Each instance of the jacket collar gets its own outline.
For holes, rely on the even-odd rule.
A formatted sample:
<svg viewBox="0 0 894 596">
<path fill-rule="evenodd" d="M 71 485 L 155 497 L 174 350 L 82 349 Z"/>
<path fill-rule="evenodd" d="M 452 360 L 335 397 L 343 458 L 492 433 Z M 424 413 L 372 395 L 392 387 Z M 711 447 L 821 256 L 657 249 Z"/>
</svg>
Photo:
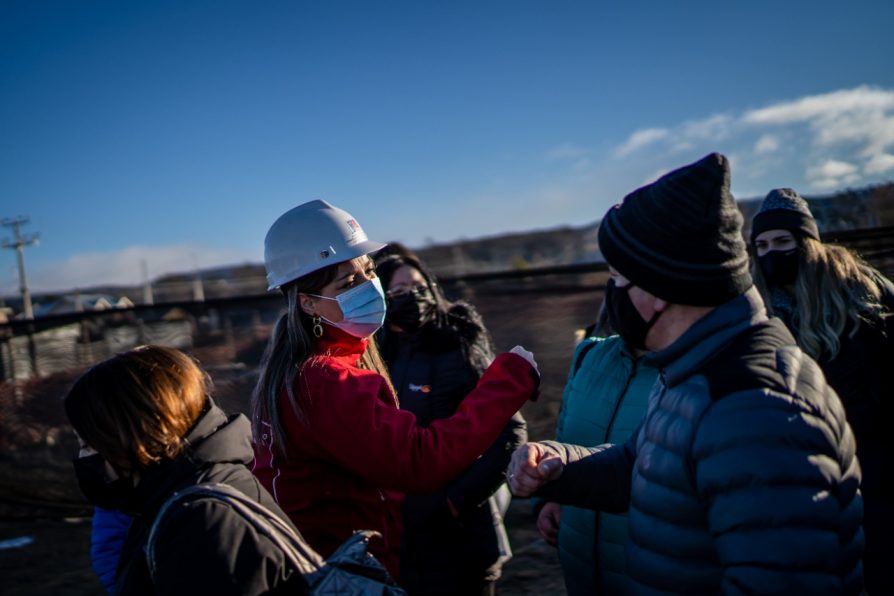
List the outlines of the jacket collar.
<svg viewBox="0 0 894 596">
<path fill-rule="evenodd" d="M 166 459 L 144 471 L 136 488 L 135 500 L 136 510 L 141 513 L 153 513 L 174 490 L 188 483 L 199 474 L 201 470 L 217 463 L 233 463 L 250 464 L 253 458 L 250 424 L 247 418 L 241 414 L 228 417 L 223 411 L 212 402 L 209 410 L 202 415 L 192 430 L 187 434 L 185 448 L 174 460 Z"/>
<path fill-rule="evenodd" d="M 712 310 L 688 329 L 673 343 L 665 349 L 646 355 L 646 361 L 662 371 L 666 385 L 672 386 L 684 380 L 699 370 L 739 334 L 750 326 L 767 319 L 765 308 L 761 296 L 753 285 L 749 290 Z"/>
<path fill-rule="evenodd" d="M 324 322 L 323 325 L 323 335 L 316 342 L 315 352 L 319 355 L 340 356 L 354 356 L 356 362 L 360 358 L 365 351 L 369 342 L 369 338 L 359 339 L 336 327 Z"/>
<path fill-rule="evenodd" d="M 631 362 L 635 362 L 638 358 L 637 354 L 628 346 L 626 342 L 619 338 L 619 352 L 623 357 Z"/>
</svg>

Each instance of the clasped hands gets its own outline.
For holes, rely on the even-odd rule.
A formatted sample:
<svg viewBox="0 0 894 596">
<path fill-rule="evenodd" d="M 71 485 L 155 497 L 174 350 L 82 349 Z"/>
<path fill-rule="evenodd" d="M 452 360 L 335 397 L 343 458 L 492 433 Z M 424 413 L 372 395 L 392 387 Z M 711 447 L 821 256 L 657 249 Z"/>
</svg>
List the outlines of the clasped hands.
<svg viewBox="0 0 894 596">
<path fill-rule="evenodd" d="M 514 495 L 520 497 L 529 497 L 545 484 L 558 478 L 564 469 L 564 463 L 560 457 L 550 452 L 542 445 L 538 443 L 526 443 L 517 449 L 513 454 L 506 472 L 509 487 Z"/>
</svg>

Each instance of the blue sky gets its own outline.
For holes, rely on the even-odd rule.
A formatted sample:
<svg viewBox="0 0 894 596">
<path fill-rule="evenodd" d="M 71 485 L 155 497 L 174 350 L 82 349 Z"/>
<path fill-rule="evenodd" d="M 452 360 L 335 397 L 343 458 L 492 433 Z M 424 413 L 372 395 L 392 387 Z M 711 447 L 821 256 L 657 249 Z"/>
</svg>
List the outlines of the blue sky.
<svg viewBox="0 0 894 596">
<path fill-rule="evenodd" d="M 538 228 L 591 223 L 630 191 L 669 170 L 716 150 L 731 157 L 734 194 L 739 198 L 758 197 L 774 186 L 793 186 L 809 196 L 894 179 L 894 2 L 548 2 L 544 1 L 360 2 L 103 1 L 4 0 L 0 5 L 0 216 L 30 215 L 29 231 L 41 233 L 41 244 L 25 251 L 33 290 L 141 281 L 141 259 L 153 278 L 169 271 L 261 260 L 264 233 L 278 214 L 303 201 L 321 197 L 353 213 L 373 239 L 404 241 L 413 246 Z M 0 252 L 0 293 L 15 293 L 14 254 Z"/>
</svg>

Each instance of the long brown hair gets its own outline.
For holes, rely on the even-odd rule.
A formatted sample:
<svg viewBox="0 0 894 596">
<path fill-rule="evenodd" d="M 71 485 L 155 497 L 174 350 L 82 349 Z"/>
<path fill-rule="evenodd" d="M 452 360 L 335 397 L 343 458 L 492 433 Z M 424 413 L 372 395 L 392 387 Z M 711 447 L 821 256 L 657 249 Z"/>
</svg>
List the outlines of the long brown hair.
<svg viewBox="0 0 894 596">
<path fill-rule="evenodd" d="M 117 470 L 128 472 L 138 471 L 166 458 L 173 459 L 183 450 L 186 435 L 198 419 L 206 406 L 211 379 L 190 357 L 175 349 L 149 344 L 115 356 L 94 366 L 78 379 L 64 399 L 66 413 L 74 429 L 85 443 L 94 449 Z"/>
<path fill-rule="evenodd" d="M 316 293 L 336 278 L 339 263 L 311 273 L 285 285 L 281 289 L 286 301 L 286 311 L 280 315 L 262 357 L 260 375 L 252 396 L 252 429 L 255 440 L 263 434 L 262 424 L 268 424 L 273 432 L 274 444 L 280 455 L 288 456 L 284 447 L 288 442 L 279 407 L 280 392 L 285 388 L 291 406 L 298 419 L 306 422 L 306 414 L 294 391 L 295 381 L 301 375 L 304 365 L 316 354 L 317 340 L 312 333 L 313 320 L 299 305 L 299 293 Z M 374 371 L 383 377 L 392 393 L 396 397 L 387 368 L 382 360 L 375 341 L 369 341 L 359 363 L 360 368 Z"/>
<path fill-rule="evenodd" d="M 809 237 L 799 237 L 798 242 L 799 265 L 795 283 L 794 311 L 791 323 L 792 332 L 799 346 L 814 359 L 835 358 L 840 348 L 840 339 L 847 329 L 851 338 L 857 333 L 862 323 L 876 319 L 884 309 L 880 303 L 881 292 L 877 280 L 882 275 L 862 260 L 858 255 L 843 247 L 832 244 L 825 244 Z M 765 302 L 769 313 L 774 315 L 770 287 L 755 259 L 752 277 Z"/>
</svg>

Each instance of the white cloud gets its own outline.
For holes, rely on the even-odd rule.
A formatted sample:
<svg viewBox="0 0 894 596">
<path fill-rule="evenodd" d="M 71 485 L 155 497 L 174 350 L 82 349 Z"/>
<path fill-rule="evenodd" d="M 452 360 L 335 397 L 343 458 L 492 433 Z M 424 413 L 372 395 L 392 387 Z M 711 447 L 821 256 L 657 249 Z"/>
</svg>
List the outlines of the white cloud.
<svg viewBox="0 0 894 596">
<path fill-rule="evenodd" d="M 829 160 L 817 166 L 808 168 L 807 173 L 808 178 L 833 177 L 843 177 L 857 172 L 857 167 L 852 164 L 846 162 L 833 160 Z"/>
<path fill-rule="evenodd" d="M 735 123 L 733 118 L 728 115 L 722 114 L 717 114 L 704 119 L 684 122 L 681 126 L 679 132 L 682 137 L 686 139 L 709 141 L 716 142 L 725 138 L 731 133 L 731 128 Z"/>
<path fill-rule="evenodd" d="M 564 142 L 539 153 L 534 159 L 553 162 L 541 184 L 515 186 L 510 179 L 486 193 L 451 202 L 449 214 L 465 221 L 463 233 L 468 237 L 502 231 L 591 222 L 601 216 L 608 207 L 639 186 L 650 183 L 670 171 L 715 150 L 726 154 L 731 162 L 733 193 L 737 198 L 762 198 L 770 188 L 789 186 L 806 193 L 826 192 L 878 182 L 894 168 L 894 140 L 894 90 L 861 87 L 774 103 L 756 110 L 718 110 L 709 116 L 635 130 L 606 152 L 597 150 L 599 142 L 586 139 L 579 145 Z M 431 227 L 423 218 L 418 225 L 419 229 Z M 475 210 L 476 218 L 468 219 L 469 210 Z"/>
<path fill-rule="evenodd" d="M 691 160 L 713 151 L 738 154 L 740 158 L 733 172 L 733 181 L 744 180 L 752 189 L 766 183 L 768 187 L 808 185 L 814 189 L 826 191 L 848 186 L 878 182 L 894 169 L 894 90 L 864 86 L 776 102 L 757 109 L 720 113 L 663 127 L 638 130 L 614 150 L 615 161 L 626 159 L 640 161 L 645 172 L 657 168 L 671 169 L 681 164 L 681 155 Z"/>
<path fill-rule="evenodd" d="M 889 171 L 894 170 L 894 155 L 886 153 L 873 155 L 864 166 L 864 172 L 871 175 L 876 174 L 882 174 Z"/>
<path fill-rule="evenodd" d="M 779 148 L 780 144 L 778 137 L 771 134 L 763 134 L 754 145 L 754 152 L 757 154 L 763 154 L 776 152 Z"/>
<path fill-rule="evenodd" d="M 625 143 L 616 149 L 616 155 L 619 157 L 624 157 L 637 150 L 666 138 L 670 132 L 666 129 L 662 128 L 650 128 L 637 131 L 632 134 Z"/>
<path fill-rule="evenodd" d="M 844 184 L 842 180 L 837 178 L 818 178 L 810 181 L 809 186 L 811 190 L 824 192 L 829 191 L 840 190 Z"/>
<path fill-rule="evenodd" d="M 732 133 L 736 123 L 734 118 L 725 114 L 717 114 L 704 119 L 686 121 L 673 129 L 663 128 L 653 128 L 643 129 L 635 132 L 621 145 L 615 148 L 615 156 L 621 158 L 626 157 L 632 153 L 657 144 L 663 140 L 670 144 L 670 153 L 681 153 L 689 151 L 696 145 L 708 142 L 712 144 L 726 138 Z"/>
<path fill-rule="evenodd" d="M 889 112 L 876 110 L 839 114 L 818 119 L 811 127 L 814 132 L 817 143 L 821 146 L 832 146 L 849 144 L 853 146 L 859 156 L 869 158 L 894 145 L 894 108 Z"/>
<path fill-rule="evenodd" d="M 588 150 L 570 143 L 565 143 L 551 148 L 546 153 L 547 159 L 551 161 L 573 161 L 585 157 L 589 154 Z"/>
<path fill-rule="evenodd" d="M 894 145 L 894 91 L 865 86 L 801 98 L 793 101 L 782 102 L 747 112 L 742 116 L 742 123 L 753 126 L 788 126 L 805 123 L 811 132 L 814 146 L 825 147 L 848 144 L 855 148 L 859 156 L 869 159 L 890 146 Z"/>
<path fill-rule="evenodd" d="M 30 284 L 35 291 L 49 291 L 67 288 L 86 287 L 101 285 L 134 285 L 142 283 L 142 262 L 146 262 L 150 280 L 168 273 L 190 271 L 197 267 L 199 269 L 243 262 L 249 259 L 245 255 L 233 250 L 226 250 L 183 244 L 163 247 L 135 246 L 116 251 L 75 254 L 65 261 L 52 263 L 36 269 L 29 277 Z"/>
<path fill-rule="evenodd" d="M 806 175 L 806 179 L 814 190 L 825 191 L 834 190 L 858 182 L 860 178 L 857 167 L 850 163 L 830 159 L 818 165 L 807 168 Z"/>
<path fill-rule="evenodd" d="M 591 150 L 569 143 L 564 143 L 548 149 L 545 153 L 546 159 L 551 162 L 561 162 L 569 165 L 574 172 L 579 173 L 585 173 L 592 167 Z"/>
<path fill-rule="evenodd" d="M 870 110 L 894 110 L 894 92 L 867 86 L 861 86 L 856 88 L 800 98 L 795 100 L 777 103 L 760 109 L 750 110 L 743 115 L 742 121 L 752 124 L 786 124 L 809 121 L 813 119 Z"/>
</svg>

